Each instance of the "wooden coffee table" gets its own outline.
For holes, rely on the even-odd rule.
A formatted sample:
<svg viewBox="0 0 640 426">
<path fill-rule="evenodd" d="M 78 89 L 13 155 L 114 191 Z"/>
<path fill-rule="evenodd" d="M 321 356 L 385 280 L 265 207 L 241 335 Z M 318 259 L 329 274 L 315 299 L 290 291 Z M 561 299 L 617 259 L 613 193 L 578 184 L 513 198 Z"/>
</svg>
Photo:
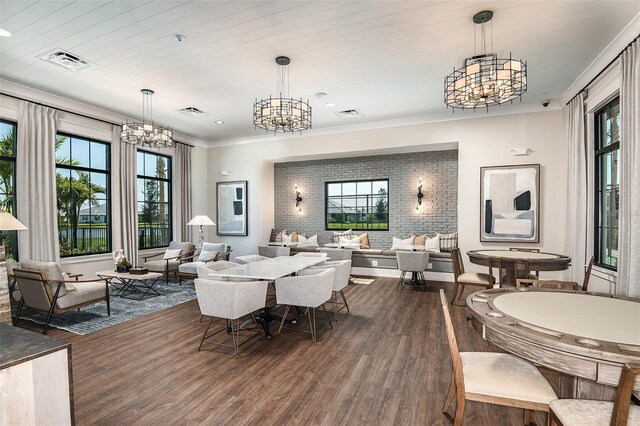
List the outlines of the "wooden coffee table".
<svg viewBox="0 0 640 426">
<path fill-rule="evenodd" d="M 123 273 L 110 270 L 102 271 L 96 273 L 100 278 L 107 279 L 115 291 L 114 295 L 135 300 L 141 300 L 153 297 L 162 295 L 153 288 L 157 281 L 164 276 L 162 273 L 154 272 L 149 272 L 145 274 L 140 274 Z"/>
</svg>

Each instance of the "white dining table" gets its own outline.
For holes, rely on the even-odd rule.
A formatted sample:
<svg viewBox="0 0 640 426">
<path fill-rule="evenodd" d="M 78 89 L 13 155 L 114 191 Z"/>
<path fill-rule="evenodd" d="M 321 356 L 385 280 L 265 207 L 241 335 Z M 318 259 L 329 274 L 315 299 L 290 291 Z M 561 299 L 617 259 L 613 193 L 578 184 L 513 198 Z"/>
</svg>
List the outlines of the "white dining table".
<svg viewBox="0 0 640 426">
<path fill-rule="evenodd" d="M 290 275 L 306 268 L 320 264 L 327 260 L 326 256 L 280 256 L 233 267 L 219 271 L 213 271 L 209 273 L 210 277 L 240 278 L 253 279 L 272 281 L 282 277 Z"/>
</svg>

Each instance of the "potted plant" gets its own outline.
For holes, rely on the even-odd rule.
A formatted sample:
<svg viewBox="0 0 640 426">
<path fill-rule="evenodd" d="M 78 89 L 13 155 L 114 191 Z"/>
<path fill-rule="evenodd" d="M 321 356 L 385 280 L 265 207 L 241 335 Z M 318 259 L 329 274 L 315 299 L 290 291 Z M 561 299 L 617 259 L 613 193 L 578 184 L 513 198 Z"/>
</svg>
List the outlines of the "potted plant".
<svg viewBox="0 0 640 426">
<path fill-rule="evenodd" d="M 126 257 L 123 257 L 117 261 L 116 266 L 116 271 L 121 273 L 123 272 L 127 272 L 131 269 L 132 265 L 127 259 Z"/>
</svg>

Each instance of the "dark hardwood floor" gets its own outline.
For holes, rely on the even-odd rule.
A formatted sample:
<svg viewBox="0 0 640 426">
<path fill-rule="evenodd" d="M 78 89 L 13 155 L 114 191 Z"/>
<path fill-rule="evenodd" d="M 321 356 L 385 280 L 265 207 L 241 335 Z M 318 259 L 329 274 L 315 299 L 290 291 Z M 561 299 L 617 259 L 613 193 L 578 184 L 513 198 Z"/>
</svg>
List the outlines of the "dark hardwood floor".
<svg viewBox="0 0 640 426">
<path fill-rule="evenodd" d="M 342 313 L 333 330 L 323 327 L 318 333 L 319 341 L 314 345 L 309 334 L 286 330 L 271 341 L 262 339 L 242 349 L 238 360 L 234 359 L 231 350 L 209 345 L 196 351 L 206 322 L 200 322 L 197 302 L 193 301 L 84 336 L 78 336 L 52 328 L 48 335 L 72 342 L 76 423 L 80 425 L 153 424 L 233 424 L 414 425 L 450 424 L 440 411 L 448 387 L 451 367 L 438 290 L 443 287 L 451 298 L 452 284 L 430 282 L 429 291 L 424 293 L 408 288 L 396 292 L 394 279 L 378 279 L 370 285 L 350 285 L 345 291 L 352 313 Z M 521 410 L 471 402 L 466 405 L 465 425 L 522 425 Z M 466 321 L 466 308 L 453 307 L 452 314 L 461 351 L 498 350 L 482 340 Z M 37 330 L 30 322 L 22 321 L 19 326 Z M 542 416 L 536 415 L 537 424 L 544 422 Z"/>
</svg>

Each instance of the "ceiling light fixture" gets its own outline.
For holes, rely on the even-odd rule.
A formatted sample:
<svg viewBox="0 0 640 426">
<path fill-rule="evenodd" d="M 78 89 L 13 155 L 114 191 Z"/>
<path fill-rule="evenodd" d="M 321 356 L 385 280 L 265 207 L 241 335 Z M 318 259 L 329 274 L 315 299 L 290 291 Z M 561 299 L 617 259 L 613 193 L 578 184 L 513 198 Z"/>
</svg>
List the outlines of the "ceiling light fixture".
<svg viewBox="0 0 640 426">
<path fill-rule="evenodd" d="M 472 109 L 486 107 L 498 105 L 520 98 L 527 91 L 527 63 L 518 59 L 512 59 L 510 54 L 509 59 L 499 59 L 493 51 L 492 39 L 492 32 L 489 38 L 489 53 L 487 53 L 487 38 L 485 24 L 491 21 L 493 15 L 493 11 L 485 10 L 474 15 L 473 21 L 476 25 L 474 29 L 474 56 L 467 58 L 462 68 L 456 69 L 445 78 L 445 87 L 444 94 L 446 106 L 454 109 Z M 480 46 L 481 53 L 478 54 L 476 30 L 479 26 L 480 32 Z"/>
<path fill-rule="evenodd" d="M 335 103 L 329 102 L 330 103 L 326 103 L 326 107 L 332 108 L 330 107 L 335 107 L 336 104 Z"/>
<path fill-rule="evenodd" d="M 264 129 L 268 132 L 300 132 L 311 128 L 311 105 L 301 99 L 289 98 L 289 77 L 288 66 L 290 63 L 290 59 L 284 56 L 280 56 L 275 59 L 278 66 L 277 79 L 277 89 L 278 97 L 271 97 L 259 100 L 257 98 L 253 108 L 254 123 L 255 127 Z"/>
<path fill-rule="evenodd" d="M 220 120 L 216 120 L 215 123 L 216 124 L 220 125 L 224 124 L 224 121 Z"/>
<path fill-rule="evenodd" d="M 155 92 L 149 89 L 142 89 L 141 92 L 143 96 L 143 118 L 142 122 L 128 122 L 122 125 L 121 140 L 124 142 L 143 147 L 156 148 L 170 148 L 174 147 L 173 134 L 171 129 L 154 125 L 152 118 L 152 102 L 151 98 Z"/>
<path fill-rule="evenodd" d="M 0 37 L 11 37 L 12 35 L 12 33 L 2 28 L 0 28 Z"/>
</svg>

